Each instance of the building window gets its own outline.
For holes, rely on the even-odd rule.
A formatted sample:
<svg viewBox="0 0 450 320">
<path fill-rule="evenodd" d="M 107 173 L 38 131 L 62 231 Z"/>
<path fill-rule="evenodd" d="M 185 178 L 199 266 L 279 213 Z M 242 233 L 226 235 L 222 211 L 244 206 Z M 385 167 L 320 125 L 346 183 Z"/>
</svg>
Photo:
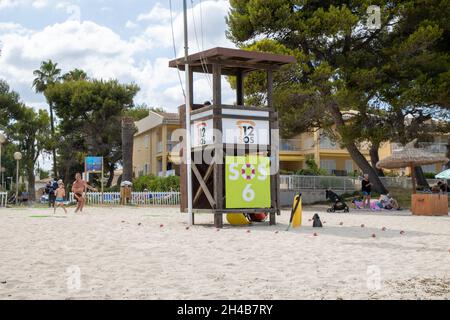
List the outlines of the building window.
<svg viewBox="0 0 450 320">
<path fill-rule="evenodd" d="M 353 160 L 346 160 L 345 163 L 345 169 L 347 172 L 348 173 L 352 173 L 353 171 Z"/>
<path fill-rule="evenodd" d="M 332 170 L 336 170 L 336 161 L 334 160 L 320 160 L 320 168 L 325 170 L 330 174 L 334 171 Z"/>
<path fill-rule="evenodd" d="M 144 146 L 147 150 L 149 148 L 150 144 L 150 137 L 149 135 L 145 135 L 144 138 Z"/>
<path fill-rule="evenodd" d="M 433 164 L 429 165 L 423 165 L 421 166 L 424 173 L 436 173 L 436 166 Z"/>
</svg>

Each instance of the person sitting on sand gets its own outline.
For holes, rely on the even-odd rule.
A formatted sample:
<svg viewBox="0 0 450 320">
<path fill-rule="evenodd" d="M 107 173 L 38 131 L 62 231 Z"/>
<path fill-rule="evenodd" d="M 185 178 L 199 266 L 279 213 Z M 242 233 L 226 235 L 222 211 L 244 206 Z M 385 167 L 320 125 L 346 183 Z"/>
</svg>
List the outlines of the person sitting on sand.
<svg viewBox="0 0 450 320">
<path fill-rule="evenodd" d="M 76 214 L 79 210 L 81 213 L 84 207 L 85 203 L 85 201 L 84 194 L 87 188 L 88 189 L 93 191 L 97 191 L 98 190 L 94 188 L 89 185 L 86 181 L 82 180 L 81 173 L 76 173 L 75 177 L 76 179 L 72 186 L 72 191 L 74 194 L 75 199 L 77 202 L 77 207 L 75 211 Z"/>
<path fill-rule="evenodd" d="M 55 191 L 55 197 L 56 195 L 54 209 L 54 213 L 56 213 L 56 209 L 57 207 L 61 207 L 67 215 L 67 211 L 65 207 L 65 199 L 64 199 L 66 195 L 64 183 L 60 180 L 59 182 L 58 180 L 58 187 Z"/>
<path fill-rule="evenodd" d="M 380 195 L 380 197 L 379 201 L 384 209 L 391 210 L 391 209 L 400 210 L 400 207 L 397 201 L 388 193 L 387 195 Z"/>
</svg>

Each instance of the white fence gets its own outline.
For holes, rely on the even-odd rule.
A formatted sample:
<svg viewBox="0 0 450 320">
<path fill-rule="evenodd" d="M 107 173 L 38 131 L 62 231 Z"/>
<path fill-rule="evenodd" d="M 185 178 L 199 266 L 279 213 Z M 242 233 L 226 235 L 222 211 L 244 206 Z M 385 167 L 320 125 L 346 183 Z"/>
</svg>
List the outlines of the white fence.
<svg viewBox="0 0 450 320">
<path fill-rule="evenodd" d="M 180 192 L 132 192 L 131 204 L 138 205 L 179 205 L 180 201 Z M 89 192 L 85 194 L 87 203 L 90 204 L 107 204 L 116 205 L 120 204 L 120 192 L 107 192 L 103 193 L 103 200 L 102 197 L 102 193 L 98 192 Z M 74 201 L 74 196 L 71 192 L 69 196 L 69 201 L 72 202 Z"/>
<path fill-rule="evenodd" d="M 7 194 L 8 196 L 7 192 L 0 192 L 0 207 L 6 207 L 7 203 Z"/>
<path fill-rule="evenodd" d="M 294 190 L 310 189 L 315 190 L 319 190 L 330 189 L 345 192 L 352 192 L 361 189 L 361 179 L 357 177 L 333 176 L 313 176 L 291 175 L 280 175 L 280 185 L 281 189 Z M 380 179 L 386 188 L 412 188 L 411 178 L 405 177 L 380 177 Z M 438 180 L 434 179 L 426 179 L 430 185 L 436 184 Z"/>
</svg>

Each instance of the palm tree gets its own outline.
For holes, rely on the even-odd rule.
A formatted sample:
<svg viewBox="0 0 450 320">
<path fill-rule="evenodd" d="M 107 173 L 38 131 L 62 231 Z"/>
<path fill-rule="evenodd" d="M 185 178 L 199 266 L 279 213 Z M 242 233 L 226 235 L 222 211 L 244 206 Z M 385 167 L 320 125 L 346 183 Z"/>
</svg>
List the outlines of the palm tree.
<svg viewBox="0 0 450 320">
<path fill-rule="evenodd" d="M 36 93 L 44 93 L 47 88 L 53 84 L 59 81 L 60 77 L 61 69 L 57 68 L 57 63 L 53 63 L 51 60 L 41 62 L 40 69 L 34 70 L 32 74 L 36 77 L 33 81 L 33 86 L 35 89 Z M 47 103 L 49 104 L 50 118 L 51 131 L 52 141 L 54 137 L 54 121 L 53 108 L 52 103 Z M 53 163 L 53 169 L 55 176 L 57 176 L 56 153 L 55 147 L 52 147 Z"/>
<path fill-rule="evenodd" d="M 84 70 L 78 69 L 77 68 L 75 69 L 70 71 L 62 76 L 62 79 L 65 81 L 76 81 L 89 80 L 89 79 L 86 72 Z"/>
</svg>

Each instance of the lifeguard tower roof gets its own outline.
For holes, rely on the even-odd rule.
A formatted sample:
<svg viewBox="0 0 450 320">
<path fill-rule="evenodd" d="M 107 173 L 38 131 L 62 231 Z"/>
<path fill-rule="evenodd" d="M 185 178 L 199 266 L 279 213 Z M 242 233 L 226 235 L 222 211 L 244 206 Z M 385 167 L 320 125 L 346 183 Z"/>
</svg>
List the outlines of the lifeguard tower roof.
<svg viewBox="0 0 450 320">
<path fill-rule="evenodd" d="M 221 47 L 217 47 L 193 54 L 188 56 L 188 62 L 193 72 L 204 73 L 212 73 L 213 69 L 212 65 L 217 64 L 221 65 L 221 73 L 224 75 L 235 75 L 239 73 L 245 73 L 258 70 L 275 70 L 286 64 L 295 63 L 295 59 L 293 56 L 281 55 L 268 53 L 226 48 Z M 173 60 L 169 62 L 169 67 L 185 70 L 185 57 Z"/>
</svg>

